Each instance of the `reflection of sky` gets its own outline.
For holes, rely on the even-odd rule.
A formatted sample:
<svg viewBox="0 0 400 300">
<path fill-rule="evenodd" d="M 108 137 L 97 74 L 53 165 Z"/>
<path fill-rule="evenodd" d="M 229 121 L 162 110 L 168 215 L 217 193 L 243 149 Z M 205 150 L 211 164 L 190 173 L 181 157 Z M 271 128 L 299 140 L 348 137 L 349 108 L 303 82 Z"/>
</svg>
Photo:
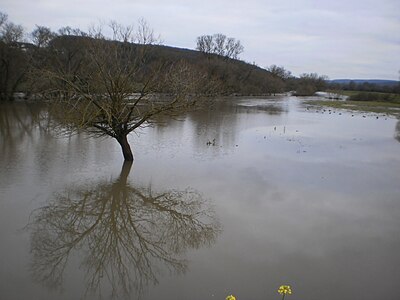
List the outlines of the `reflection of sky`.
<svg viewBox="0 0 400 300">
<path fill-rule="evenodd" d="M 248 299 L 273 299 L 277 297 L 275 289 L 282 284 L 292 284 L 297 299 L 396 299 L 396 283 L 400 281 L 399 264 L 400 241 L 398 234 L 400 209 L 399 196 L 400 169 L 399 144 L 394 137 L 397 119 L 353 114 L 343 111 L 330 114 L 316 113 L 300 105 L 297 98 L 281 99 L 282 114 L 272 114 L 240 108 L 236 110 L 235 105 L 217 105 L 210 111 L 189 114 L 181 121 L 171 122 L 166 126 L 145 129 L 142 135 L 130 137 L 136 160 L 129 180 L 141 186 L 154 186 L 160 189 L 184 189 L 189 186 L 199 191 L 212 202 L 224 230 L 213 247 L 189 252 L 190 268 L 185 276 L 163 278 L 157 286 L 149 292 L 147 298 L 190 299 L 223 299 L 229 294 Z M 14 232 L 24 226 L 32 209 L 39 206 L 54 191 L 60 190 L 67 184 L 101 178 L 109 179 L 119 172 L 122 162 L 122 157 L 118 144 L 110 139 L 96 140 L 79 137 L 68 139 L 46 140 L 33 131 L 39 143 L 29 144 L 33 154 L 21 161 L 13 160 L 13 169 L 18 170 L 18 180 L 5 181 L 9 171 L 0 170 L 1 184 L 0 236 L 3 242 L 0 251 L 1 278 L 13 279 L 0 281 L 0 288 L 7 297 L 19 289 L 10 289 L 21 285 L 33 295 L 47 294 L 32 283 L 24 272 L 28 257 L 25 236 Z M 46 149 L 41 142 L 57 151 L 46 151 L 48 159 L 46 168 L 40 168 L 35 160 L 40 149 Z M 256 107 L 269 105 L 271 101 L 246 99 L 239 104 Z M 215 146 L 205 144 L 215 137 L 217 141 Z"/>
</svg>

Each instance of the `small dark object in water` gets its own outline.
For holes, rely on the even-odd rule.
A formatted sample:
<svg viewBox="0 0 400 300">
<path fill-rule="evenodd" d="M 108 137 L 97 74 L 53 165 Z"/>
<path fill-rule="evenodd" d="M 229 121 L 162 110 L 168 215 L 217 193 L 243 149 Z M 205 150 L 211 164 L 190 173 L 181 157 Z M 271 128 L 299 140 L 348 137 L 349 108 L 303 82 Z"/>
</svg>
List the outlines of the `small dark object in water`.
<svg viewBox="0 0 400 300">
<path fill-rule="evenodd" d="M 217 145 L 216 144 L 216 139 L 214 138 L 212 142 L 210 141 L 209 141 L 205 144 L 208 146 L 212 145 L 213 146 Z"/>
</svg>

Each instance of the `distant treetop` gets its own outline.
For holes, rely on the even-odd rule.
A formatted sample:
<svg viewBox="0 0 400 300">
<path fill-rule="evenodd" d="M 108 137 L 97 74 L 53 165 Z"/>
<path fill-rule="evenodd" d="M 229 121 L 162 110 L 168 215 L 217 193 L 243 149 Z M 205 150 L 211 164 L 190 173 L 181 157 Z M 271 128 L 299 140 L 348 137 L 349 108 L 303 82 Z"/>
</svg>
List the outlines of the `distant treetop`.
<svg viewBox="0 0 400 300">
<path fill-rule="evenodd" d="M 214 54 L 233 59 L 238 59 L 239 55 L 244 51 L 244 47 L 242 46 L 240 41 L 233 38 L 220 33 L 216 34 L 210 35 L 204 35 L 197 37 L 197 43 L 196 50 L 197 50 L 206 54 Z"/>
</svg>

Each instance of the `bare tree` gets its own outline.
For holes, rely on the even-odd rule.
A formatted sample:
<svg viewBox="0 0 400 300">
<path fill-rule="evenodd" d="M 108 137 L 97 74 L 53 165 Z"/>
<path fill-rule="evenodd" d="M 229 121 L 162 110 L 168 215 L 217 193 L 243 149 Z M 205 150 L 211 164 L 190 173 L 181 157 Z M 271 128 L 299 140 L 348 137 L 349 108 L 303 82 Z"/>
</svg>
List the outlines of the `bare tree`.
<svg viewBox="0 0 400 300">
<path fill-rule="evenodd" d="M 8 19 L 8 15 L 7 14 L 0 11 L 0 28 L 6 23 Z"/>
<path fill-rule="evenodd" d="M 241 45 L 240 41 L 233 38 L 220 33 L 212 35 L 204 35 L 197 38 L 197 44 L 196 49 L 206 54 L 214 54 L 228 58 L 237 59 L 242 52 L 244 51 L 244 47 Z"/>
<path fill-rule="evenodd" d="M 6 44 L 11 44 L 19 42 L 22 42 L 24 37 L 24 30 L 22 26 L 21 25 L 17 25 L 11 22 L 6 22 L 2 21 L 4 22 L 2 26 L 1 27 L 0 36 L 0 40 L 4 42 Z"/>
<path fill-rule="evenodd" d="M 38 47 L 47 47 L 49 43 L 52 39 L 56 37 L 56 33 L 52 32 L 50 28 L 44 26 L 40 26 L 36 25 L 36 28 L 32 31 L 31 36 L 33 44 L 34 44 Z"/>
<path fill-rule="evenodd" d="M 19 89 L 27 71 L 28 64 L 27 61 L 27 56 L 21 43 L 24 37 L 24 31 L 22 26 L 9 22 L 6 14 L 0 12 L 0 100 L 13 100 L 14 93 Z"/>
<path fill-rule="evenodd" d="M 218 33 L 220 34 L 214 34 L 213 36 L 214 44 L 213 42 L 214 47 L 213 52 L 218 55 L 223 56 L 225 56 L 226 52 L 225 54 L 226 49 L 225 46 L 225 42 L 227 38 L 225 35 Z"/>
<path fill-rule="evenodd" d="M 110 136 L 116 139 L 121 146 L 122 152 L 125 160 L 133 161 L 133 154 L 127 139 L 130 132 L 151 124 L 153 117 L 157 115 L 175 115 L 190 108 L 207 85 L 205 74 L 195 70 L 188 64 L 181 62 L 163 62 L 152 58 L 151 48 L 146 45 L 140 45 L 123 42 L 115 42 L 97 38 L 80 38 L 80 49 L 84 67 L 74 72 L 64 68 L 58 68 L 54 62 L 64 53 L 55 47 L 49 63 L 38 68 L 39 77 L 47 81 L 47 89 L 40 93 L 53 99 L 58 94 L 58 105 L 53 107 L 52 113 L 58 124 L 69 133 L 79 132 L 83 130 L 94 136 Z M 168 96 L 162 97 L 156 96 L 161 92 L 169 92 Z M 97 37 L 102 36 L 101 31 L 91 32 Z"/>
<path fill-rule="evenodd" d="M 71 28 L 70 26 L 66 26 L 61 28 L 58 30 L 58 35 L 63 36 L 86 36 L 89 35 L 81 30 L 82 29 L 76 28 Z"/>
<path fill-rule="evenodd" d="M 138 27 L 136 35 L 136 39 L 135 42 L 143 45 L 160 44 L 162 43 L 160 36 L 156 36 L 153 29 L 151 28 L 145 19 L 141 18 L 138 22 Z"/>
<path fill-rule="evenodd" d="M 109 22 L 109 26 L 111 29 L 113 34 L 112 39 L 112 40 L 124 42 L 134 42 L 134 29 L 133 25 L 123 26 L 125 25 L 120 24 L 113 20 Z"/>
<path fill-rule="evenodd" d="M 241 44 L 239 40 L 237 41 L 233 38 L 228 38 L 225 45 L 226 56 L 230 58 L 237 59 L 238 59 L 239 55 L 240 54 L 244 51 L 244 47 Z"/>
<path fill-rule="evenodd" d="M 161 38 L 155 35 L 154 31 L 149 25 L 145 19 L 141 18 L 138 22 L 136 31 L 134 25 L 129 25 L 125 26 L 113 20 L 108 24 L 112 32 L 112 40 L 116 41 L 125 42 L 135 43 L 143 45 L 161 44 Z"/>
<path fill-rule="evenodd" d="M 291 72 L 285 69 L 283 66 L 271 65 L 271 66 L 266 68 L 270 73 L 276 77 L 281 78 L 279 79 L 285 80 L 289 79 L 291 76 Z"/>
<path fill-rule="evenodd" d="M 179 190 L 156 191 L 151 187 L 135 187 L 127 181 L 132 162 L 125 162 L 118 178 L 114 180 L 99 182 L 92 185 L 73 186 L 56 195 L 47 205 L 35 211 L 29 228 L 31 232 L 32 274 L 39 281 L 56 289 L 62 284 L 62 277 L 70 255 L 82 249 L 84 253 L 81 267 L 85 269 L 88 290 L 94 291 L 100 288 L 102 281 L 108 280 L 115 296 L 120 297 L 140 292 L 149 284 L 156 283 L 159 272 L 157 267 L 160 263 L 171 271 L 180 273 L 186 270 L 187 262 L 182 256 L 187 249 L 196 249 L 214 242 L 221 229 L 214 213 L 199 193 L 191 189 Z"/>
<path fill-rule="evenodd" d="M 88 36 L 93 38 L 96 39 L 106 39 L 106 38 L 103 32 L 104 23 L 102 22 L 98 22 L 100 23 L 93 23 L 89 26 L 88 31 Z"/>
<path fill-rule="evenodd" d="M 326 87 L 326 82 L 328 78 L 326 75 L 319 75 L 316 73 L 303 73 L 297 81 L 296 95 L 300 96 L 304 96 L 313 95 L 315 92 L 324 90 Z"/>
<path fill-rule="evenodd" d="M 210 35 L 204 35 L 197 38 L 197 45 L 196 49 L 204 53 L 209 54 L 213 53 L 213 37 Z"/>
</svg>

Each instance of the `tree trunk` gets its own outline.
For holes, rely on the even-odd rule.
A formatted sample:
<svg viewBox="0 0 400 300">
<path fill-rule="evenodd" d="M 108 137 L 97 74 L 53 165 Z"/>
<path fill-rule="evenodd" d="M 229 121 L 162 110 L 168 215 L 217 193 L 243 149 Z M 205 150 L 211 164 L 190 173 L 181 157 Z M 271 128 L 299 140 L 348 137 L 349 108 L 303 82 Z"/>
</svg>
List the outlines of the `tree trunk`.
<svg viewBox="0 0 400 300">
<path fill-rule="evenodd" d="M 123 154 L 125 161 L 132 161 L 134 160 L 132 152 L 127 138 L 127 135 L 124 135 L 118 138 L 117 139 L 122 149 Z"/>
<path fill-rule="evenodd" d="M 118 180 L 121 185 L 125 187 L 126 187 L 127 183 L 127 179 L 132 167 L 133 163 L 132 161 L 125 160 L 122 167 L 120 175 Z"/>
</svg>

